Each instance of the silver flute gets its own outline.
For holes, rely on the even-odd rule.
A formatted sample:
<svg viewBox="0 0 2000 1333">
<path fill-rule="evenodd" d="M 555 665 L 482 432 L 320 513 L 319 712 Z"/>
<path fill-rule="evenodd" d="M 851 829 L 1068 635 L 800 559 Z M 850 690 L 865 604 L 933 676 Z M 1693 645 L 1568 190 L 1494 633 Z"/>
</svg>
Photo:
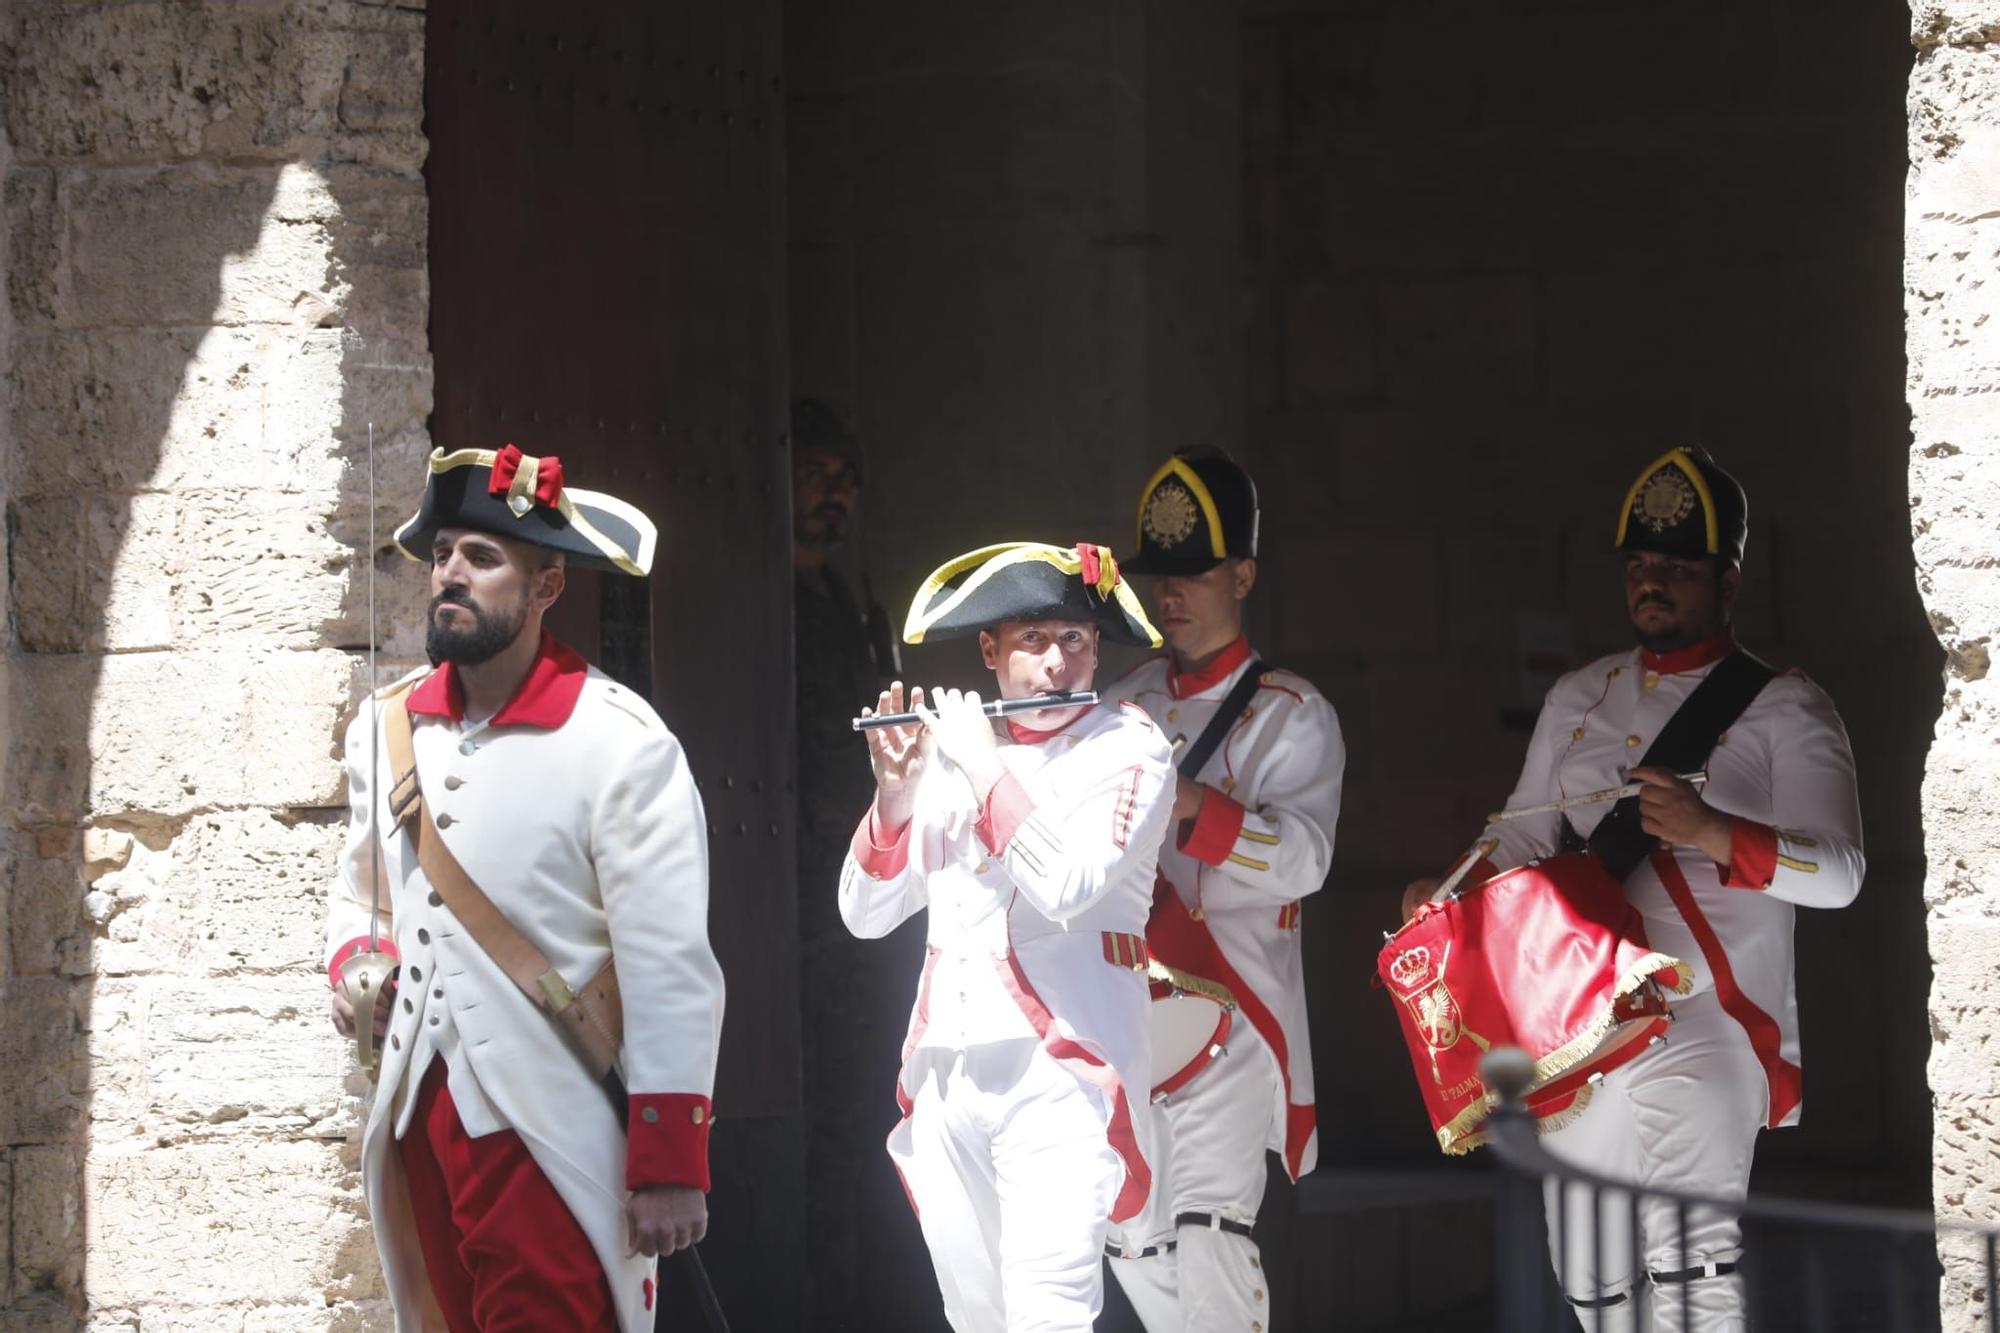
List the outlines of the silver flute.
<svg viewBox="0 0 2000 1333">
<path fill-rule="evenodd" d="M 1000 718 L 1011 714 L 1052 709 L 1083 708 L 1098 704 L 1099 696 L 1094 691 L 1071 691 L 1051 693 L 1015 699 L 997 699 L 982 704 L 982 713 L 991 718 Z M 918 724 L 923 720 L 917 712 L 911 711 L 859 717 L 852 720 L 852 729 L 858 732 L 885 727 L 894 727 Z"/>
</svg>

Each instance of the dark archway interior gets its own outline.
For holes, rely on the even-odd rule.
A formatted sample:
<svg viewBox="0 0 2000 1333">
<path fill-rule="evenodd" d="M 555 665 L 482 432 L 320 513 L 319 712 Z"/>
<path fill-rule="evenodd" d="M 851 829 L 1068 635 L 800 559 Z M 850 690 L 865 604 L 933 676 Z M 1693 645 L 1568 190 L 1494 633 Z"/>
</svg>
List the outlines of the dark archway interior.
<svg viewBox="0 0 2000 1333">
<path fill-rule="evenodd" d="M 897 618 L 918 577 L 950 554 L 1001 537 L 1129 541 L 1130 510 L 1150 462 L 1176 446 L 1216 442 L 1240 452 L 1263 484 L 1265 571 L 1252 622 L 1258 648 L 1316 681 L 1339 710 L 1350 751 L 1334 875 L 1305 911 L 1323 1139 L 1320 1175 L 1267 1204 L 1275 1318 L 1281 1327 L 1479 1327 L 1487 1278 L 1483 1213 L 1475 1203 L 1414 1203 L 1369 1187 L 1372 1169 L 1437 1167 L 1388 1004 L 1364 985 L 1400 884 L 1456 853 L 1509 788 L 1553 659 L 1576 664 L 1626 642 L 1609 540 L 1619 496 L 1639 465 L 1676 442 L 1702 441 L 1746 483 L 1754 514 L 1740 637 L 1763 656 L 1814 675 L 1842 707 L 1860 767 L 1871 874 L 1854 907 L 1799 920 L 1799 982 L 1808 1072 L 1805 1125 L 1763 1139 L 1757 1183 L 1775 1192 L 1928 1203 L 1930 1137 L 1919 783 L 1939 695 L 1939 655 L 1912 585 L 1901 288 L 1907 16 L 1866 0 L 1683 4 L 1326 0 L 946 7 L 891 0 L 791 0 L 783 5 L 783 152 L 710 149 L 683 121 L 645 162 L 687 190 L 740 188 L 748 171 L 778 171 L 789 251 L 767 245 L 768 282 L 714 283 L 699 254 L 758 264 L 739 227 L 653 226 L 607 161 L 588 190 L 511 205 L 698 256 L 659 302 L 611 302 L 604 346 L 672 386 L 633 412 L 758 438 L 773 406 L 760 390 L 724 387 L 737 372 L 831 400 L 854 419 L 869 456 L 860 539 L 846 554 Z M 892 1187 L 856 1201 L 873 1328 L 931 1327 L 936 1303 L 917 1235 Z M 713 555 L 668 531 L 653 642 L 696 631 L 675 588 L 717 578 Z M 722 1280 L 775 1316 L 805 1265 L 796 1255 L 746 1252 L 712 1263 Z M 768 40 L 768 29 L 692 19 L 634 35 L 668 62 Z M 797 947 L 740 934 L 728 965 L 737 996 L 794 966 Z M 668 722 L 722 721 L 687 679 L 659 680 Z M 971 680 L 973 660 L 930 648 L 905 659 L 916 679 Z M 454 378 L 471 373 L 438 341 L 439 439 L 453 445 Z M 797 1066 L 793 1035 L 737 1030 L 771 1068 Z M 434 235 L 440 327 L 460 257 Z M 679 100 L 677 75 L 615 84 L 621 96 Z M 739 331 L 733 354 L 704 360 L 698 327 Z M 667 465 L 675 436 L 605 448 Z M 431 80 L 457 57 L 432 7 Z M 718 1208 L 790 1208 L 785 1197 L 730 1198 L 719 1181 Z M 765 317 L 789 333 L 789 353 L 758 350 Z M 573 376 L 582 386 L 619 380 L 616 360 Z M 785 1124 L 782 1093 L 758 1110 Z M 758 1189 L 798 1188 L 775 1169 Z"/>
</svg>

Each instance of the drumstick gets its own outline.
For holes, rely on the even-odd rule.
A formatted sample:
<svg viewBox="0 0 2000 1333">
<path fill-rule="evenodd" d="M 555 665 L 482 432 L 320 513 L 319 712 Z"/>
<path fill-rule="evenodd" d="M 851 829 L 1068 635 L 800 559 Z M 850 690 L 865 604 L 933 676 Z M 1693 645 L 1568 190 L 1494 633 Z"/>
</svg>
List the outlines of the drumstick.
<svg viewBox="0 0 2000 1333">
<path fill-rule="evenodd" d="M 1052 693 L 1015 699 L 997 699 L 984 703 L 981 710 L 988 718 L 999 718 L 1015 713 L 1045 710 L 1089 707 L 1098 703 L 1098 695 L 1090 690 Z M 913 711 L 854 718 L 852 722 L 853 731 L 863 731 L 879 728 L 913 725 L 922 721 L 921 715 Z"/>
<path fill-rule="evenodd" d="M 1456 888 L 1476 864 L 1492 854 L 1498 845 L 1498 839 L 1482 839 L 1472 847 L 1453 871 L 1431 895 L 1430 901 L 1434 903 L 1442 902 L 1453 896 Z"/>
<path fill-rule="evenodd" d="M 1518 808 L 1499 811 L 1489 815 L 1488 824 L 1507 821 L 1531 815 L 1558 812 L 1585 805 L 1622 799 L 1644 792 L 1647 783 L 1630 783 L 1617 787 L 1604 789 L 1559 800 Z M 1704 770 L 1675 775 L 1678 779 L 1697 787 L 1703 785 L 1709 778 Z"/>
</svg>

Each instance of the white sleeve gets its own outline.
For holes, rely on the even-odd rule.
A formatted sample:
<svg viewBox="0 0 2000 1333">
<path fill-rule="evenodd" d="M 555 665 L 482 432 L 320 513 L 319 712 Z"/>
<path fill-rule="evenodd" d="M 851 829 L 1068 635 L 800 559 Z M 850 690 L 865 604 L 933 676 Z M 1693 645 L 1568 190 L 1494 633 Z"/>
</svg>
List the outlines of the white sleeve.
<svg viewBox="0 0 2000 1333">
<path fill-rule="evenodd" d="M 1202 807 L 1179 844 L 1180 851 L 1210 867 L 1216 873 L 1203 876 L 1203 898 L 1211 907 L 1292 902 L 1321 889 L 1330 867 L 1341 797 L 1345 752 L 1339 724 L 1332 706 L 1316 694 L 1300 701 L 1275 739 L 1255 784 L 1255 806 L 1249 808 L 1212 786 L 1203 793 Z"/>
</svg>

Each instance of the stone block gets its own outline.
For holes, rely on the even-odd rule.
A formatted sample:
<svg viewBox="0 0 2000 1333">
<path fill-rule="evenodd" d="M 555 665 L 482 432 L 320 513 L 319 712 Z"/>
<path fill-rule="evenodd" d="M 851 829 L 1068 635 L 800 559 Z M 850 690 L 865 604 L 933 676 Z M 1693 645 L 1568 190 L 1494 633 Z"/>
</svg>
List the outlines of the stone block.
<svg viewBox="0 0 2000 1333">
<path fill-rule="evenodd" d="M 342 346 L 338 329 L 261 328 L 18 336 L 16 370 L 19 489 L 26 493 L 237 486 L 331 491 L 340 475 L 330 442 L 340 406 Z"/>
<path fill-rule="evenodd" d="M 56 319 L 61 287 L 61 234 L 57 224 L 56 189 L 53 171 L 17 168 L 5 173 L 4 206 L 0 211 L 8 231 L 6 250 L 9 258 L 8 295 L 14 318 L 24 325 L 45 327 Z"/>
<path fill-rule="evenodd" d="M 142 494 L 126 497 L 92 496 L 84 504 L 83 607 L 87 647 L 110 651 L 127 651 L 167 647 L 173 640 L 173 608 L 181 571 L 176 536 L 176 497 L 162 494 Z"/>
<path fill-rule="evenodd" d="M 65 1296 L 75 1291 L 83 1273 L 83 1149 L 71 1146 L 16 1147 L 12 1152 L 12 1290 L 16 1301 L 37 1294 Z"/>
<path fill-rule="evenodd" d="M 326 894 L 337 873 L 337 857 L 345 832 L 345 805 L 338 808 L 285 816 L 256 811 L 206 813 L 191 820 L 174 844 L 173 858 L 160 883 L 161 900 L 178 905 L 183 929 L 176 937 L 184 956 L 195 969 L 220 972 L 244 968 L 301 967 L 317 976 L 322 952 Z"/>
<path fill-rule="evenodd" d="M 1282 295 L 1282 351 L 1284 370 L 1284 401 L 1291 407 L 1369 399 L 1380 390 L 1377 363 L 1381 341 L 1376 304 L 1368 284 L 1309 281 L 1293 286 Z"/>
<path fill-rule="evenodd" d="M 0 1030 L 0 1065 L 9 1071 L 8 1085 L 0 1099 L 0 1144 L 57 1143 L 75 1139 L 83 1130 L 90 1087 L 89 1050 L 82 1031 L 81 1013 L 88 1003 L 87 988 L 66 979 L 16 976 L 0 992 L 9 1020 Z"/>
<path fill-rule="evenodd" d="M 82 611 L 83 548 L 82 501 L 71 495 L 17 498 L 12 505 L 12 559 L 10 595 L 21 647 L 31 653 L 79 652 L 91 638 Z"/>
<path fill-rule="evenodd" d="M 94 1304 L 113 1306 L 291 1303 L 324 1287 L 332 1255 L 354 1223 L 337 1203 L 341 1177 L 336 1148 L 320 1143 L 246 1140 L 181 1144 L 168 1151 L 134 1143 L 98 1146 L 87 1161 L 88 1285 Z"/>
<path fill-rule="evenodd" d="M 161 168 L 75 171 L 65 173 L 62 196 L 70 289 L 70 316 L 78 325 L 166 326 L 283 319 L 300 284 L 314 285 L 324 273 L 324 228 L 268 216 L 286 169 L 225 169 L 198 162 Z"/>
<path fill-rule="evenodd" d="M 324 527 L 328 500 L 318 496 L 256 491 L 215 491 L 188 497 L 182 516 L 179 548 L 186 567 L 173 595 L 176 638 L 184 644 L 211 647 L 234 642 L 267 646 L 311 647 L 320 642 L 320 627 L 340 610 L 348 554 L 330 539 Z"/>
<path fill-rule="evenodd" d="M 339 652 L 251 652 L 234 651 L 32 660 L 22 664 L 15 681 L 17 698 L 31 702 L 33 716 L 18 711 L 14 796 L 25 814 L 44 819 L 51 811 L 170 814 L 209 805 L 326 805 L 337 797 L 340 773 L 331 759 L 334 723 L 346 695 L 352 664 Z"/>
<path fill-rule="evenodd" d="M 1426 403 L 1438 398 L 1519 400 L 1533 392 L 1536 381 L 1536 295 L 1532 281 L 1515 275 L 1385 281 L 1380 288 L 1382 390 L 1391 401 Z"/>
<path fill-rule="evenodd" d="M 88 957 L 88 925 L 84 910 L 86 887 L 76 857 L 68 854 L 40 855 L 25 847 L 9 856 L 10 886 L 5 913 L 9 926 L 12 971 L 19 977 L 49 977 L 66 971 L 73 960 Z"/>
<path fill-rule="evenodd" d="M 116 1104 L 93 1107 L 93 1119 L 101 1126 L 126 1116 L 141 1136 L 204 1139 L 219 1136 L 238 1138 L 275 1128 L 299 1129 L 334 1115 L 342 1098 L 338 1073 L 347 1057 L 345 1045 L 330 1025 L 325 975 L 316 968 L 277 975 L 210 976 L 192 979 L 156 978 L 143 982 L 144 1105 Z"/>
<path fill-rule="evenodd" d="M 423 49 L 420 32 L 404 25 L 401 29 L 348 33 L 347 66 L 339 93 L 338 113 L 341 126 L 350 131 L 416 131 L 423 122 Z"/>
<path fill-rule="evenodd" d="M 205 150 L 232 157 L 300 155 L 311 137 L 334 129 L 334 99 L 343 71 L 344 42 L 335 34 L 320 35 L 328 11 L 313 5 L 205 2 L 33 7 L 22 14 L 16 35 L 15 81 L 7 104 L 9 134 L 24 159 L 83 158 L 124 162 L 195 156 Z"/>
</svg>

